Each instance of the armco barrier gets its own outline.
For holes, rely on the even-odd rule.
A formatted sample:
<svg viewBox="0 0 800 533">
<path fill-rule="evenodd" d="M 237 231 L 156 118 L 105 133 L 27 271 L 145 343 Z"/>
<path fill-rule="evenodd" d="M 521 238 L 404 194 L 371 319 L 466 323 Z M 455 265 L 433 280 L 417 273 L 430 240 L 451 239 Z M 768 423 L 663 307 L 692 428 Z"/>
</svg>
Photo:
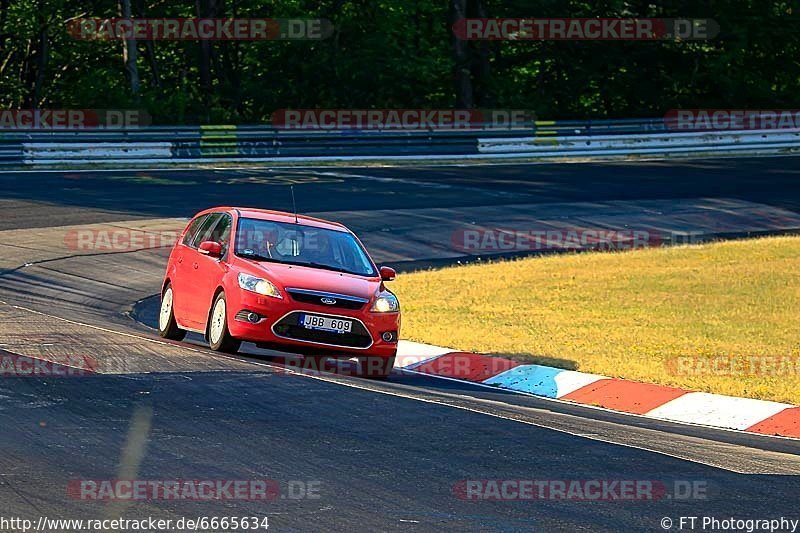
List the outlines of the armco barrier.
<svg viewBox="0 0 800 533">
<path fill-rule="evenodd" d="M 662 119 L 607 121 L 540 121 L 530 124 L 530 128 L 513 130 L 425 131 L 292 131 L 253 126 L 153 127 L 132 130 L 42 131 L 0 131 L 0 165 L 25 165 L 124 163 L 151 164 L 222 162 L 370 160 L 432 160 L 531 158 L 608 158 L 651 155 L 777 154 L 797 152 L 800 148 L 800 130 L 730 131 L 681 133 L 669 131 Z"/>
<path fill-rule="evenodd" d="M 24 160 L 23 155 L 22 144 L 12 144 L 10 145 L 0 145 L 0 165 L 6 164 L 17 165 L 22 164 Z"/>
<path fill-rule="evenodd" d="M 667 154 L 719 153 L 738 152 L 769 153 L 790 152 L 800 149 L 800 130 L 765 130 L 763 131 L 744 131 L 673 133 L 624 135 L 578 136 L 549 138 L 537 137 L 495 138 L 482 138 L 478 140 L 478 151 L 482 154 L 510 157 L 572 157 Z"/>
<path fill-rule="evenodd" d="M 62 161 L 67 161 L 75 159 L 91 159 L 97 161 L 102 161 L 106 159 L 157 159 L 170 158 L 172 154 L 172 144 L 167 142 L 110 143 L 23 143 L 23 152 L 25 161 L 35 163 L 35 159 Z"/>
</svg>

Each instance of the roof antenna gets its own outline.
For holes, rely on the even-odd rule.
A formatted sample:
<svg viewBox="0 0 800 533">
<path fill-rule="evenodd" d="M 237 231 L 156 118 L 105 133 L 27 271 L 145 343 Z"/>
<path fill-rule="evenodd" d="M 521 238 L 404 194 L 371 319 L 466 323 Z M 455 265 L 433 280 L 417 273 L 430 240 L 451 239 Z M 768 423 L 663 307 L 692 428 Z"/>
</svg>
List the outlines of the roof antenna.
<svg viewBox="0 0 800 533">
<path fill-rule="evenodd" d="M 290 185 L 291 192 L 293 205 L 293 210 L 295 217 L 295 224 L 299 224 L 297 213 L 297 210 L 293 185 Z"/>
</svg>

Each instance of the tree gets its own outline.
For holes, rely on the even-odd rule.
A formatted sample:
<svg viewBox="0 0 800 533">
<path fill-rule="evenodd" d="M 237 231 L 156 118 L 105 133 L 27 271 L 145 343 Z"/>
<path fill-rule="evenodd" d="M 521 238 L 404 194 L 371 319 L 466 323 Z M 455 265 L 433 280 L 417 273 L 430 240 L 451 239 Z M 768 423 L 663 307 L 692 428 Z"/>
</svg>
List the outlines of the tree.
<svg viewBox="0 0 800 533">
<path fill-rule="evenodd" d="M 130 36 L 124 38 L 123 54 L 123 58 L 127 75 L 130 85 L 132 95 L 138 95 L 140 91 L 140 80 L 137 62 L 138 58 L 137 42 L 135 36 L 132 31 Z M 131 0 L 121 0 L 121 5 L 122 17 L 126 19 L 133 19 L 131 4 Z"/>
</svg>

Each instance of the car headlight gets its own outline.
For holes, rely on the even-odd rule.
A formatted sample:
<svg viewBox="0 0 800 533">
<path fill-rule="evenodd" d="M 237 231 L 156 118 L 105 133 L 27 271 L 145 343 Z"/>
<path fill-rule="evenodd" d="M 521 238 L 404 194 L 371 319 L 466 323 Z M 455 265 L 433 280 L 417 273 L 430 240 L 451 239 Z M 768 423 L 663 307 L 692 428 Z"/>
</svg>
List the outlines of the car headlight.
<svg viewBox="0 0 800 533">
<path fill-rule="evenodd" d="M 382 292 L 375 301 L 371 309 L 372 312 L 384 313 L 395 312 L 399 311 L 399 302 L 395 295 L 389 292 Z"/>
<path fill-rule="evenodd" d="M 240 273 L 238 277 L 238 281 L 240 288 L 263 295 L 275 298 L 282 299 L 282 297 L 276 286 L 270 281 L 243 273 Z"/>
</svg>

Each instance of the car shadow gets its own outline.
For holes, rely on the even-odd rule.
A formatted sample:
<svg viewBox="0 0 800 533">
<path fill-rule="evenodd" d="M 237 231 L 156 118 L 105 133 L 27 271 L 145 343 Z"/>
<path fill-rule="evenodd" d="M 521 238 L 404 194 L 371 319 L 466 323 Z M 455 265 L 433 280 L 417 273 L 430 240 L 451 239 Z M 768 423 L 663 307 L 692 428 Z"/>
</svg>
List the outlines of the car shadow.
<svg viewBox="0 0 800 533">
<path fill-rule="evenodd" d="M 352 359 L 325 360 L 321 363 L 316 359 L 290 353 L 260 348 L 251 343 L 245 343 L 234 357 L 285 367 L 287 372 L 338 375 L 350 377 L 358 377 L 358 364 Z M 389 379 L 403 384 L 418 385 L 424 381 L 425 386 L 444 388 L 448 390 L 492 386 L 469 380 L 467 376 L 459 376 L 459 368 L 467 368 L 469 362 L 458 361 L 460 357 L 471 357 L 473 354 L 453 353 L 446 356 L 455 360 L 454 369 L 450 376 L 434 372 L 423 362 L 428 356 L 410 354 L 403 357 L 408 360 L 416 360 L 423 363 L 395 367 Z M 539 365 L 566 370 L 578 370 L 577 361 L 538 354 L 516 353 L 493 353 L 488 355 L 497 360 L 497 370 L 503 370 L 508 364 L 500 360 L 511 360 L 518 364 Z M 157 329 L 160 295 L 156 294 L 135 302 L 130 312 L 131 318 L 151 330 Z M 190 344 L 194 347 L 206 349 L 208 345 L 202 335 L 190 332 L 183 342 Z M 488 366 L 494 366 L 492 360 Z M 455 383 L 464 383 L 456 387 Z"/>
</svg>

